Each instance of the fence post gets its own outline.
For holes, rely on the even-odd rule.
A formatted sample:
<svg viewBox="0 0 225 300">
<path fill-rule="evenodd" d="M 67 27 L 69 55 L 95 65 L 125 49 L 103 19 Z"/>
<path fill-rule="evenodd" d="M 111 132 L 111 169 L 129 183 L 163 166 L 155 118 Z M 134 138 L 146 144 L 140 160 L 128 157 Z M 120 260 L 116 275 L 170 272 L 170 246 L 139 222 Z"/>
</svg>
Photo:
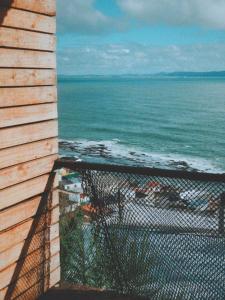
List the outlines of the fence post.
<svg viewBox="0 0 225 300">
<path fill-rule="evenodd" d="M 218 226 L 219 234 L 220 234 L 224 235 L 225 231 L 225 219 L 224 221 L 225 215 L 225 192 L 223 192 L 220 196 L 219 213 L 219 222 Z"/>
</svg>

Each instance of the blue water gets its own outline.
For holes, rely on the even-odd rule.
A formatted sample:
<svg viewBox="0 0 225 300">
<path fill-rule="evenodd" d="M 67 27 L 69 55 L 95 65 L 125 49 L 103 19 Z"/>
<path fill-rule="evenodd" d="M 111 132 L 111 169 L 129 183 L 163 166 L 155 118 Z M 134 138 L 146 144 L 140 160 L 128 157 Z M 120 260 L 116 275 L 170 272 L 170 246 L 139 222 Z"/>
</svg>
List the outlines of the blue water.
<svg viewBox="0 0 225 300">
<path fill-rule="evenodd" d="M 86 160 L 92 161 L 120 163 L 177 169 L 195 169 L 207 172 L 225 172 L 225 78 L 153 78 L 141 76 L 137 77 L 78 77 L 59 79 L 58 87 L 59 95 L 60 138 L 65 142 L 61 144 L 61 152 L 74 155 Z"/>
</svg>

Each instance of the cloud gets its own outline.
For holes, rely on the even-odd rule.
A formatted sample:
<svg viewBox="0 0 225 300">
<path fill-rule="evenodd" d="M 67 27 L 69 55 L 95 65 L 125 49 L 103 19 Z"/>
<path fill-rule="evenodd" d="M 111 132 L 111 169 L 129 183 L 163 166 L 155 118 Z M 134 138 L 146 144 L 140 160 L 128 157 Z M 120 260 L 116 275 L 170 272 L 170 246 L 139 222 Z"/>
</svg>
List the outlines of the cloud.
<svg viewBox="0 0 225 300">
<path fill-rule="evenodd" d="M 98 34 L 113 30 L 118 26 L 116 22 L 110 17 L 105 15 L 94 7 L 94 0 L 57 0 L 57 21 L 58 31 L 62 33 L 69 32 L 75 32 L 83 34 Z"/>
<path fill-rule="evenodd" d="M 79 75 L 94 74 L 145 74 L 161 72 L 184 71 L 200 71 L 223 70 L 225 69 L 225 62 L 224 58 L 225 48 L 225 44 L 206 44 L 179 46 L 175 45 L 163 46 L 153 46 L 137 44 L 107 44 L 109 45 L 95 46 L 88 46 L 60 49 L 58 55 L 58 70 L 60 74 L 75 74 Z"/>
<path fill-rule="evenodd" d="M 179 25 L 194 25 L 212 28 L 225 29 L 225 0 L 117 0 L 118 4 L 123 11 L 131 17 L 140 21 L 150 24 L 164 24 L 176 26 Z"/>
<path fill-rule="evenodd" d="M 129 30 L 133 25 L 137 26 L 143 23 L 150 25 L 158 25 L 163 24 L 175 26 L 185 25 L 186 26 L 190 26 L 194 25 L 211 28 L 220 29 L 225 29 L 225 0 L 114 0 L 123 14 L 118 17 L 112 17 L 105 14 L 95 7 L 96 0 L 57 0 L 57 18 L 58 32 L 64 33 L 73 32 L 85 35 L 98 35 L 104 33 Z"/>
</svg>

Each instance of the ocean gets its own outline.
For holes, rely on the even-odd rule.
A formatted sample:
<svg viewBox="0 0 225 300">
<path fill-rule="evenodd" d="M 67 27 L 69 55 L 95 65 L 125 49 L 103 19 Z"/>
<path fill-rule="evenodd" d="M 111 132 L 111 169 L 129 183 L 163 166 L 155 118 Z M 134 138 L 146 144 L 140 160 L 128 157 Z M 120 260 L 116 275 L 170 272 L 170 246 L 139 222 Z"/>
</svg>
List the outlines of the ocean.
<svg viewBox="0 0 225 300">
<path fill-rule="evenodd" d="M 219 173 L 225 173 L 225 78 L 206 77 L 198 78 L 135 76 L 89 76 L 84 77 L 59 77 L 58 82 L 59 104 L 59 121 L 60 151 L 61 155 L 71 155 L 86 161 L 105 163 L 124 164 L 162 168 Z"/>
</svg>

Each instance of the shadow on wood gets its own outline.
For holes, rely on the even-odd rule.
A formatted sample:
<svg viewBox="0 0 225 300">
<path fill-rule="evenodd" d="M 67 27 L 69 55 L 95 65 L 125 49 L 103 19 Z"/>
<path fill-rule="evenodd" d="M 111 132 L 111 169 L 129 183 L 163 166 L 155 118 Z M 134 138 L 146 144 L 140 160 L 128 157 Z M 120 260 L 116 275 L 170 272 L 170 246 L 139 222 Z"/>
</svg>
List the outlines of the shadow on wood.
<svg viewBox="0 0 225 300">
<path fill-rule="evenodd" d="M 9 7 L 10 9 L 13 2 L 13 0 L 1 0 L 0 3 L 0 24 L 1 26 L 3 22 L 5 17 L 7 14 Z"/>
<path fill-rule="evenodd" d="M 50 228 L 51 220 L 52 198 L 52 192 L 55 176 L 55 172 L 51 172 L 46 186 L 32 224 L 26 239 L 12 275 L 11 280 L 4 298 L 6 300 L 10 300 L 15 298 L 32 288 L 33 299 L 35 299 L 46 291 L 50 284 L 50 259 L 51 255 L 50 250 Z M 31 243 L 34 237 L 36 233 L 36 250 L 32 253 L 30 247 Z M 37 236 L 37 231 L 39 233 L 40 227 L 42 231 Z"/>
</svg>

